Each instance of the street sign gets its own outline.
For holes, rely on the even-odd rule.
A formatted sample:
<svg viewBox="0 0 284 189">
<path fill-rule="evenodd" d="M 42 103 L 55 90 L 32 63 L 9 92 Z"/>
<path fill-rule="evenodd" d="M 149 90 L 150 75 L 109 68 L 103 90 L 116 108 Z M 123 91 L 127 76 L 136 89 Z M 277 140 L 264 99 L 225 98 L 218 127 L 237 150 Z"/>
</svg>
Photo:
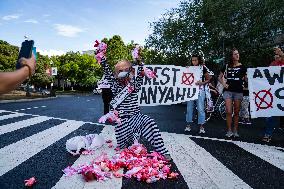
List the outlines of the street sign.
<svg viewBox="0 0 284 189">
<path fill-rule="evenodd" d="M 57 67 L 52 67 L 51 70 L 51 75 L 57 75 Z"/>
</svg>

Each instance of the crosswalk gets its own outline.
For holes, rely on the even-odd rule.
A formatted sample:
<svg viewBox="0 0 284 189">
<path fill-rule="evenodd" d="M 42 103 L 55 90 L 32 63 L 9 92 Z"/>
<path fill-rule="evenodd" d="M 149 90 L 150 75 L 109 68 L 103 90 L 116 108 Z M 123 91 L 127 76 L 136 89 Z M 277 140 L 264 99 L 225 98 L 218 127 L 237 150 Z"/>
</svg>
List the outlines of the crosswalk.
<svg viewBox="0 0 284 189">
<path fill-rule="evenodd" d="M 84 135 L 92 133 L 97 133 L 108 139 L 115 141 L 114 127 L 90 122 L 85 122 L 78 120 L 69 120 L 46 116 L 34 115 L 3 110 L 0 110 L 0 142 L 5 144 L 0 150 L 0 188 L 24 188 L 23 181 L 28 178 L 35 176 L 38 181 L 34 188 L 73 189 L 109 188 L 113 189 L 124 188 L 224 188 L 278 188 L 278 186 L 284 186 L 284 148 L 250 143 L 238 141 L 233 141 L 165 132 L 161 133 L 167 148 L 172 156 L 174 169 L 179 172 L 180 176 L 175 182 L 171 181 L 160 181 L 151 185 L 137 182 L 132 179 L 118 178 L 113 179 L 103 182 L 86 182 L 78 175 L 66 178 L 62 173 L 62 170 L 69 165 L 78 165 L 86 163 L 105 152 L 109 154 L 115 154 L 114 149 L 105 146 L 95 151 L 93 155 L 83 155 L 74 157 L 67 153 L 65 149 L 65 142 L 73 136 Z M 229 162 L 230 158 L 234 159 L 239 158 L 246 161 L 240 167 L 236 168 L 238 162 Z M 261 167 L 270 173 L 265 173 L 263 177 L 257 172 Z M 256 167 L 248 165 L 253 161 L 258 162 Z M 255 172 L 255 175 L 250 175 L 245 173 L 250 171 Z M 259 181 L 259 174 L 263 183 L 255 183 Z M 18 138 L 14 138 L 21 134 Z M 268 176 L 272 178 L 264 178 Z"/>
</svg>

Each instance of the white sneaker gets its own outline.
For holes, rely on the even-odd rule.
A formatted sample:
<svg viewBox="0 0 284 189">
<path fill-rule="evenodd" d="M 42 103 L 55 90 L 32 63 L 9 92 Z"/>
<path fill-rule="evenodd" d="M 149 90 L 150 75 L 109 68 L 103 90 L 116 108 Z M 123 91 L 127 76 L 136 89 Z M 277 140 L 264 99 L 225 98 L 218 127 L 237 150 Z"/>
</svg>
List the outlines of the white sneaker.
<svg viewBox="0 0 284 189">
<path fill-rule="evenodd" d="M 190 132 L 191 130 L 191 126 L 189 125 L 187 125 L 184 131 Z"/>
<path fill-rule="evenodd" d="M 234 137 L 238 138 L 239 136 L 238 132 L 235 132 L 233 133 Z"/>
<path fill-rule="evenodd" d="M 233 136 L 233 132 L 232 131 L 228 131 L 225 136 L 229 138 Z"/>
<path fill-rule="evenodd" d="M 201 126 L 199 133 L 200 134 L 204 134 L 205 133 L 205 129 L 202 127 Z"/>
</svg>

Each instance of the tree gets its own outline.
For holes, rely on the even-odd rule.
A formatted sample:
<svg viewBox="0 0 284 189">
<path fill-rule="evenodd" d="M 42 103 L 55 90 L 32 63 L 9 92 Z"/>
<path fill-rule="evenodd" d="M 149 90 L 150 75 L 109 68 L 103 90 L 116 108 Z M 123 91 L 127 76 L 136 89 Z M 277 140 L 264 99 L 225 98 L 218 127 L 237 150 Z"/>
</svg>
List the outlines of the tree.
<svg viewBox="0 0 284 189">
<path fill-rule="evenodd" d="M 81 61 L 79 65 L 79 72 L 78 74 L 79 78 L 77 78 L 81 86 L 94 86 L 102 76 L 102 70 L 100 67 L 100 66 L 95 60 L 93 56 L 87 55 L 85 54 L 80 57 L 81 59 Z"/>
<path fill-rule="evenodd" d="M 47 56 L 39 55 L 41 54 L 37 53 L 36 68 L 35 74 L 31 77 L 30 82 L 30 84 L 35 85 L 37 87 L 43 87 L 47 85 L 51 82 L 51 80 L 50 76 L 47 75 L 46 70 L 48 67 L 48 63 L 49 65 L 50 60 Z"/>
<path fill-rule="evenodd" d="M 167 60 L 168 64 L 182 65 L 186 65 L 192 52 L 197 51 L 204 48 L 207 44 L 208 33 L 204 27 L 202 22 L 197 19 L 201 5 L 200 6 L 199 1 L 189 2 L 184 1 L 180 3 L 179 7 L 171 10 L 164 14 L 162 18 L 158 21 L 151 24 L 152 29 L 153 27 L 153 32 L 146 41 L 146 46 L 149 48 L 153 48 L 157 51 L 163 53 Z"/>
<path fill-rule="evenodd" d="M 215 50 L 215 47 L 220 47 L 220 38 L 219 33 L 224 30 L 225 34 L 225 45 L 227 49 L 231 49 L 233 47 L 237 47 L 240 51 L 242 60 L 247 64 L 255 66 L 262 66 L 269 63 L 272 52 L 272 47 L 281 43 L 274 41 L 276 36 L 283 35 L 284 29 L 284 3 L 283 1 L 275 3 L 273 0 L 242 0 L 238 1 L 222 0 L 203 0 L 200 16 L 200 20 L 202 20 L 209 34 L 209 44 L 208 49 Z M 220 48 L 217 49 L 220 55 Z"/>
<path fill-rule="evenodd" d="M 124 59 L 128 59 L 129 60 L 131 58 L 131 54 L 124 43 L 121 37 L 117 35 L 114 35 L 113 37 L 108 40 L 108 39 L 101 40 L 104 41 L 108 45 L 107 52 L 107 57 L 109 65 L 112 67 L 120 60 Z"/>
<path fill-rule="evenodd" d="M 11 71 L 15 70 L 15 67 L 18 56 L 19 48 L 15 46 L 11 45 L 5 41 L 1 40 L 0 41 L 0 71 Z"/>
<path fill-rule="evenodd" d="M 241 61 L 249 65 L 258 66 L 267 64 L 271 61 L 272 47 L 277 44 L 284 44 L 284 1 L 275 3 L 273 0 L 241 0 L 237 1 L 225 0 L 193 0 L 191 1 L 185 1 L 181 2 L 178 8 L 172 9 L 164 14 L 161 19 L 151 24 L 153 32 L 146 41 L 147 47 L 155 50 L 160 53 L 163 53 L 170 64 L 185 65 L 188 60 L 191 53 L 202 50 L 208 60 L 222 57 L 222 42 L 224 39 L 226 51 L 234 47 L 238 48 L 241 53 Z M 225 34 L 224 38 L 219 34 L 223 31 Z"/>
</svg>

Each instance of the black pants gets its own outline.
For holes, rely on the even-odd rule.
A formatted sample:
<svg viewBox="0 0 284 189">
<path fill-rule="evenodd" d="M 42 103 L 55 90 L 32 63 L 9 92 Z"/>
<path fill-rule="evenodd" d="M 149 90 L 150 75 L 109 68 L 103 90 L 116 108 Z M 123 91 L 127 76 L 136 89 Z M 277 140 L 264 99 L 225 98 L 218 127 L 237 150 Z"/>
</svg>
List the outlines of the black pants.
<svg viewBox="0 0 284 189">
<path fill-rule="evenodd" d="M 102 97 L 104 105 L 104 115 L 108 113 L 109 112 L 110 104 L 110 103 L 112 99 L 112 92 L 110 88 L 103 88 L 102 91 Z"/>
<path fill-rule="evenodd" d="M 279 127 L 283 129 L 284 129 L 284 116 L 281 116 L 280 119 L 280 126 Z"/>
</svg>

